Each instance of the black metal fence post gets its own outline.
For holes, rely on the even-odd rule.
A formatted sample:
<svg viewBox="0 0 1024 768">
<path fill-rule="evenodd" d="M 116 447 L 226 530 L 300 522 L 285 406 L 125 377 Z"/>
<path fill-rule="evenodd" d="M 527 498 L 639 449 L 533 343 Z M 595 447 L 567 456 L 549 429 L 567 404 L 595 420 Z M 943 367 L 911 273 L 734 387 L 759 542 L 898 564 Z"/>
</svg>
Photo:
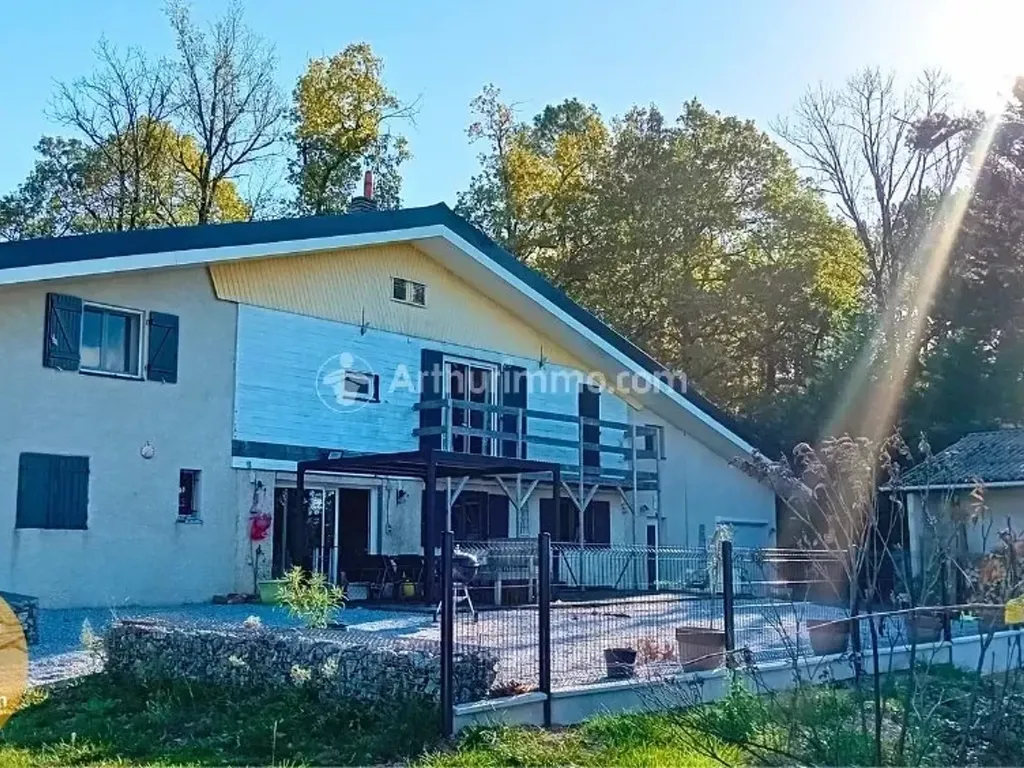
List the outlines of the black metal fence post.
<svg viewBox="0 0 1024 768">
<path fill-rule="evenodd" d="M 539 689 L 545 696 L 543 704 L 543 716 L 545 728 L 551 724 L 551 631 L 550 623 L 551 569 L 550 533 L 542 532 L 538 539 L 538 617 L 539 671 L 538 669 Z"/>
<path fill-rule="evenodd" d="M 445 530 L 442 535 L 441 570 L 441 672 L 440 691 L 443 735 L 447 737 L 454 734 L 454 677 L 453 673 L 454 661 L 454 609 L 453 576 L 454 535 L 451 530 Z"/>
<path fill-rule="evenodd" d="M 727 654 L 735 649 L 735 630 L 734 615 L 735 611 L 733 581 L 733 545 L 731 541 L 726 540 L 721 542 L 720 549 L 722 578 L 725 643 Z M 731 664 L 731 656 L 727 659 Z"/>
<path fill-rule="evenodd" d="M 949 584 L 950 569 L 944 560 L 943 566 L 943 570 L 940 582 L 941 594 L 941 599 L 943 610 L 941 614 L 942 626 L 942 633 L 943 641 L 947 642 L 951 642 L 952 638 L 952 619 L 950 611 L 946 607 L 950 605 Z"/>
</svg>

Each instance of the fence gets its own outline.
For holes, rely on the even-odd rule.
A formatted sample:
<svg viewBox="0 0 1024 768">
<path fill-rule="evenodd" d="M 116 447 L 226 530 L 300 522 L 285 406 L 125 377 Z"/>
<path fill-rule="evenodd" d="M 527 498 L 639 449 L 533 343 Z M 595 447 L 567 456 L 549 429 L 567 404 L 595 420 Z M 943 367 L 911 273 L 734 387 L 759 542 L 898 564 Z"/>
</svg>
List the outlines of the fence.
<svg viewBox="0 0 1024 768">
<path fill-rule="evenodd" d="M 653 547 L 607 547 L 552 544 L 547 534 L 534 538 L 457 544 L 447 532 L 442 550 L 442 655 L 451 657 L 480 649 L 493 650 L 498 660 L 493 696 L 504 696 L 538 690 L 544 693 L 621 677 L 655 677 L 722 665 L 725 655 L 740 649 L 755 659 L 767 661 L 809 651 L 808 621 L 838 621 L 848 616 L 841 563 L 836 552 L 792 550 L 733 550 L 729 541 L 718 550 Z"/>
<path fill-rule="evenodd" d="M 941 602 L 917 605 L 896 604 L 895 590 L 869 585 L 849 572 L 853 567 L 845 551 L 735 548 L 726 541 L 716 550 L 651 547 L 605 547 L 552 543 L 547 533 L 534 540 L 508 540 L 455 545 L 450 531 L 443 539 L 442 668 L 442 706 L 447 734 L 452 730 L 451 671 L 457 657 L 485 651 L 496 661 L 492 698 L 535 692 L 543 695 L 529 701 L 545 709 L 537 722 L 551 723 L 551 701 L 595 691 L 594 683 L 631 678 L 642 684 L 688 672 L 754 664 L 780 669 L 804 666 L 851 651 L 856 666 L 865 658 L 892 657 L 920 644 L 967 645 L 981 635 L 988 637 L 1011 621 L 998 603 L 951 605 L 943 588 Z"/>
</svg>

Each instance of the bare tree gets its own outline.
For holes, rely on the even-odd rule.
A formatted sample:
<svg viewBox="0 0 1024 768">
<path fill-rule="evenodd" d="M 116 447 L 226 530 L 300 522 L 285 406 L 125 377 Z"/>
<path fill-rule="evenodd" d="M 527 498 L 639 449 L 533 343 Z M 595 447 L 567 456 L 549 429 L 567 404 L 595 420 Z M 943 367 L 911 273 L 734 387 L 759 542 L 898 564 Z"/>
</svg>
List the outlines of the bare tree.
<svg viewBox="0 0 1024 768">
<path fill-rule="evenodd" d="M 909 87 L 901 90 L 893 75 L 870 67 L 853 76 L 841 89 L 820 85 L 805 92 L 791 116 L 777 121 L 772 127 L 790 145 L 822 188 L 833 196 L 841 213 L 851 222 L 866 253 L 872 297 L 878 306 L 883 306 L 898 285 L 909 258 L 938 208 L 937 202 L 954 187 L 970 148 L 971 130 L 977 119 L 954 114 L 948 77 L 937 71 L 927 70 Z"/>
<path fill-rule="evenodd" d="M 233 3 L 222 18 L 206 30 L 197 27 L 186 4 L 175 2 L 168 6 L 168 15 L 175 34 L 178 52 L 177 77 L 174 92 L 178 107 L 177 119 L 182 134 L 194 137 L 195 146 L 182 141 L 177 158 L 184 171 L 194 178 L 197 186 L 197 223 L 204 224 L 210 220 L 218 187 L 225 179 L 238 175 L 244 167 L 262 160 L 273 154 L 281 131 L 285 104 L 274 80 L 275 56 L 272 47 L 255 35 L 244 23 L 241 4 Z"/>
<path fill-rule="evenodd" d="M 152 226 L 152 209 L 147 188 L 150 172 L 164 157 L 169 134 L 162 124 L 176 111 L 172 95 L 172 81 L 165 63 L 149 61 L 139 49 L 130 49 L 123 54 L 105 40 L 101 40 L 96 50 L 99 65 L 92 74 L 69 83 L 59 83 L 51 108 L 52 115 L 62 123 L 75 129 L 83 136 L 93 161 L 88 165 L 89 177 L 85 182 L 95 192 L 88 200 L 88 214 L 97 222 L 97 227 L 120 231 Z"/>
</svg>

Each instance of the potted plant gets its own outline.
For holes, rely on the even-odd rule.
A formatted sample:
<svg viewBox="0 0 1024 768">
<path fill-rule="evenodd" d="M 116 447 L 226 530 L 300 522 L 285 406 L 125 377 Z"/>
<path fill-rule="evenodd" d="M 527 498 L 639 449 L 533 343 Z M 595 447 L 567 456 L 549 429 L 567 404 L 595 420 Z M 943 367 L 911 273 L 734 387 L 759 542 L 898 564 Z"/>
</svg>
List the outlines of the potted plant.
<svg viewBox="0 0 1024 768">
<path fill-rule="evenodd" d="M 608 679 L 626 679 L 634 676 L 637 653 L 635 649 L 627 647 L 613 647 L 604 649 L 604 656 Z"/>
<path fill-rule="evenodd" d="M 286 583 L 284 579 L 258 580 L 258 592 L 261 603 L 268 604 L 277 604 L 281 602 L 283 588 Z"/>
<path fill-rule="evenodd" d="M 712 670 L 725 665 L 725 631 L 702 627 L 681 626 L 676 628 L 675 634 L 678 648 L 678 657 L 684 671 L 693 671 Z"/>
<path fill-rule="evenodd" d="M 336 611 L 343 608 L 346 597 L 342 589 L 327 582 L 323 574 L 318 572 L 308 574 L 297 566 L 286 572 L 281 589 L 281 600 L 287 607 L 291 615 L 301 620 L 308 629 L 326 629 L 335 624 L 333 618 Z"/>
<path fill-rule="evenodd" d="M 811 647 L 816 655 L 831 655 L 845 652 L 849 641 L 850 629 L 850 620 L 816 619 L 807 619 L 807 624 Z"/>
</svg>

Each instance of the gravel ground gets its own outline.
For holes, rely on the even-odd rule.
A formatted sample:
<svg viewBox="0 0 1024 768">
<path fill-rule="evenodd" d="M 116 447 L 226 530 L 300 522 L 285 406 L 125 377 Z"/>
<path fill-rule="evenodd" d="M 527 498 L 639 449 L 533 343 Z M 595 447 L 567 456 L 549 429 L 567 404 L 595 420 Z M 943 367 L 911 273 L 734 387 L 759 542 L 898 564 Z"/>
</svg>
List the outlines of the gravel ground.
<svg viewBox="0 0 1024 768">
<path fill-rule="evenodd" d="M 82 639 L 83 626 L 86 621 L 96 635 L 101 635 L 113 620 L 120 618 L 160 618 L 182 626 L 213 627 L 220 625 L 237 625 L 252 615 L 258 616 L 264 625 L 274 627 L 292 627 L 300 625 L 280 607 L 256 604 L 223 605 L 197 604 L 171 607 L 137 607 L 113 609 L 41 609 L 39 618 L 40 643 L 30 648 L 30 684 L 36 685 L 54 682 L 96 671 L 101 664 L 95 655 L 84 650 Z M 429 613 L 400 612 L 348 607 L 339 616 L 340 620 L 353 629 L 377 633 L 388 638 L 435 639 L 439 636 Z"/>
<path fill-rule="evenodd" d="M 605 677 L 603 649 L 620 645 L 635 647 L 647 641 L 671 648 L 675 647 L 674 627 L 688 625 L 722 628 L 722 600 L 665 598 L 636 597 L 609 603 L 554 603 L 552 614 L 552 675 L 555 686 L 593 682 Z M 225 605 L 202 604 L 185 606 L 150 608 L 40 610 L 40 643 L 30 649 L 30 683 L 39 685 L 95 671 L 100 661 L 83 649 L 82 628 L 86 620 L 98 636 L 116 618 L 161 618 L 183 626 L 237 625 L 253 614 L 269 627 L 293 627 L 299 625 L 283 608 L 257 604 Z M 458 613 L 455 634 L 456 643 L 493 648 L 499 651 L 498 683 L 536 683 L 538 660 L 536 607 L 479 612 L 476 622 L 465 612 Z M 737 600 L 735 624 L 738 645 L 749 647 L 759 661 L 789 658 L 788 646 L 799 630 L 801 648 L 809 650 L 806 622 L 808 618 L 839 619 L 846 615 L 842 608 L 806 603 Z M 348 607 L 339 616 L 348 627 L 386 639 L 439 640 L 439 628 L 429 612 L 395 611 Z M 880 622 L 880 639 L 885 645 L 904 642 L 902 621 Z M 862 622 L 863 647 L 870 647 L 870 628 Z M 973 632 L 953 622 L 954 636 Z"/>
</svg>

